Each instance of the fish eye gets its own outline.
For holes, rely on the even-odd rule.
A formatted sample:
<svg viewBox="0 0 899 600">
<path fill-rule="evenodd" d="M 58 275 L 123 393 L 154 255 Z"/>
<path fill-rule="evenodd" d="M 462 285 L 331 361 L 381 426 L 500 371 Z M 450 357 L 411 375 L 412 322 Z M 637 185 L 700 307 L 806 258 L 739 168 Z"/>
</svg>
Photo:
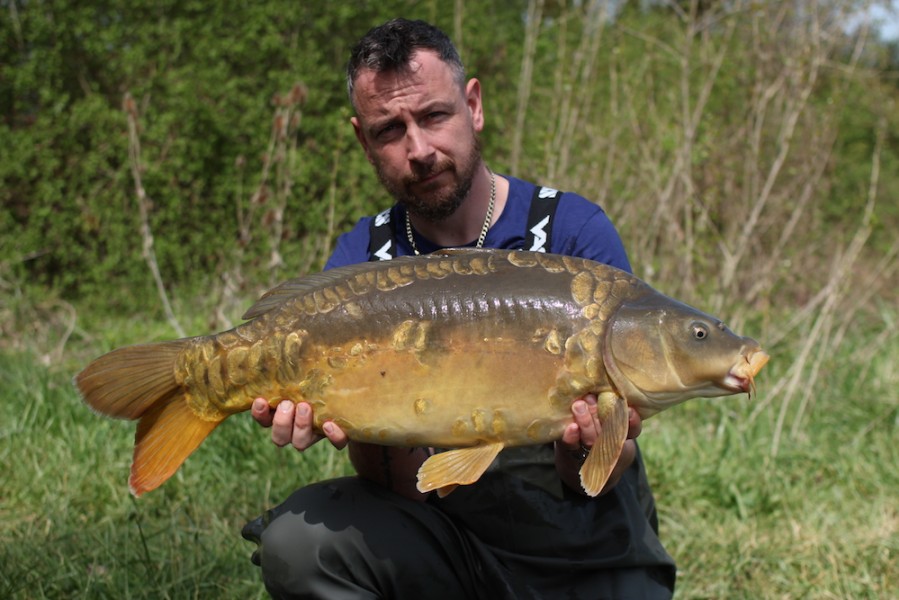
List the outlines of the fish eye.
<svg viewBox="0 0 899 600">
<path fill-rule="evenodd" d="M 694 322 L 692 325 L 692 334 L 694 339 L 699 340 L 703 340 L 708 337 L 710 332 L 708 327 L 706 324 L 699 322 Z"/>
</svg>

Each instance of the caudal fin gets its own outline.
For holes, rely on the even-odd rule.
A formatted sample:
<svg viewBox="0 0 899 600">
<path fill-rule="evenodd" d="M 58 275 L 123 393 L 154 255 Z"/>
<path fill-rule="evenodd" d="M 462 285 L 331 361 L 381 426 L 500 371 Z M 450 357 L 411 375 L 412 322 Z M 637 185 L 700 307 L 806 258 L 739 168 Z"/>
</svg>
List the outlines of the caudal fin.
<svg viewBox="0 0 899 600">
<path fill-rule="evenodd" d="M 158 403 L 152 407 L 140 418 L 136 434 L 133 460 L 129 482 L 129 488 L 134 495 L 139 497 L 142 493 L 153 490 L 172 476 L 186 459 L 203 441 L 222 420 L 210 421 L 199 419 L 188 405 L 181 395 L 173 399 Z"/>
<path fill-rule="evenodd" d="M 97 412 L 114 418 L 139 419 L 129 486 L 135 497 L 156 488 L 168 479 L 222 420 L 211 421 L 200 419 L 187 404 L 183 389 L 177 383 L 175 377 L 175 360 L 188 341 L 177 341 L 131 346 L 115 350 L 95 360 L 75 377 L 75 383 L 86 403 Z"/>
</svg>

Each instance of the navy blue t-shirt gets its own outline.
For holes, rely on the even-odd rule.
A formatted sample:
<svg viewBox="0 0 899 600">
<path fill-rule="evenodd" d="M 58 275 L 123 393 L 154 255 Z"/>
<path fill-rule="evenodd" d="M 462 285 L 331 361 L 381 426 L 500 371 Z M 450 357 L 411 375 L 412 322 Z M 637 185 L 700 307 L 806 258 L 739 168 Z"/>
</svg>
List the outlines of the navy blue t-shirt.
<svg viewBox="0 0 899 600">
<path fill-rule="evenodd" d="M 631 268 L 622 242 L 616 230 L 604 211 L 597 205 L 574 193 L 563 193 L 554 216 L 550 252 L 586 258 L 614 266 L 630 272 Z M 487 233 L 484 246 L 489 248 L 520 249 L 524 247 L 529 209 L 536 185 L 513 177 L 505 176 L 510 184 L 508 199 L 502 213 Z M 340 236 L 335 250 L 326 265 L 326 269 L 369 261 L 370 223 L 376 217 L 365 217 L 360 219 L 352 230 Z M 395 236 L 398 247 L 397 255 L 410 255 L 414 253 L 404 233 L 405 209 L 397 204 L 390 209 L 390 219 L 398 228 L 399 235 Z M 443 248 L 416 234 L 416 244 L 421 252 L 425 254 Z M 476 245 L 474 240 L 468 246 Z"/>
</svg>

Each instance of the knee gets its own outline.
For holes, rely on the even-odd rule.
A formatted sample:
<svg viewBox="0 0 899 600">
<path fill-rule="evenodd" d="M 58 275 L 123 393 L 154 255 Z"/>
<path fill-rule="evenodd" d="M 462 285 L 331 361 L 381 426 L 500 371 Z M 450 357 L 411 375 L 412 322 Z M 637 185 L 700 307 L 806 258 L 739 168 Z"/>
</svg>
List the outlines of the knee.
<svg viewBox="0 0 899 600">
<path fill-rule="evenodd" d="M 300 489 L 270 513 L 270 519 L 261 535 L 259 551 L 260 566 L 266 587 L 273 597 L 309 594 L 313 597 L 322 597 L 324 586 L 330 586 L 336 581 L 352 581 L 364 576 L 357 571 L 371 562 L 363 534 L 358 526 L 359 512 L 359 485 L 353 480 L 337 480 L 313 485 Z"/>
<path fill-rule="evenodd" d="M 260 539 L 259 556 L 266 586 L 273 581 L 293 588 L 292 583 L 307 581 L 322 569 L 336 553 L 345 552 L 353 545 L 345 538 L 352 537 L 352 529 L 330 527 L 321 519 L 316 518 L 316 513 L 323 509 L 322 505 L 327 499 L 321 498 L 323 490 L 317 486 L 311 486 L 297 491 L 283 504 L 273 511 Z M 340 503 L 335 503 L 330 510 L 338 509 Z"/>
<path fill-rule="evenodd" d="M 267 588 L 277 597 L 276 590 L 295 590 L 314 577 L 320 570 L 322 552 L 326 554 L 334 545 L 336 534 L 323 527 L 306 522 L 302 514 L 287 513 L 279 516 L 268 525 L 262 535 L 259 551 L 260 564 L 264 581 Z"/>
</svg>

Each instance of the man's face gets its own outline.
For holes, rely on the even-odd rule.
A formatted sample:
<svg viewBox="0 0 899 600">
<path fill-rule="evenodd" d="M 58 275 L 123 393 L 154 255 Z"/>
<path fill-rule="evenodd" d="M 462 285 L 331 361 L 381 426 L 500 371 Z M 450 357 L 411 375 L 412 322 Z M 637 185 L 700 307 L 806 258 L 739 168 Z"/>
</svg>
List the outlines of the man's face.
<svg viewBox="0 0 899 600">
<path fill-rule="evenodd" d="M 480 161 L 480 147 L 477 135 L 483 127 L 479 81 L 471 79 L 463 90 L 454 79 L 454 71 L 431 51 L 421 51 L 414 54 L 407 69 L 397 72 L 376 73 L 370 70 L 362 71 L 357 77 L 354 88 L 354 102 L 357 116 L 351 119 L 357 136 L 385 188 L 414 214 L 436 222 L 452 214 L 468 194 L 475 171 Z"/>
</svg>

